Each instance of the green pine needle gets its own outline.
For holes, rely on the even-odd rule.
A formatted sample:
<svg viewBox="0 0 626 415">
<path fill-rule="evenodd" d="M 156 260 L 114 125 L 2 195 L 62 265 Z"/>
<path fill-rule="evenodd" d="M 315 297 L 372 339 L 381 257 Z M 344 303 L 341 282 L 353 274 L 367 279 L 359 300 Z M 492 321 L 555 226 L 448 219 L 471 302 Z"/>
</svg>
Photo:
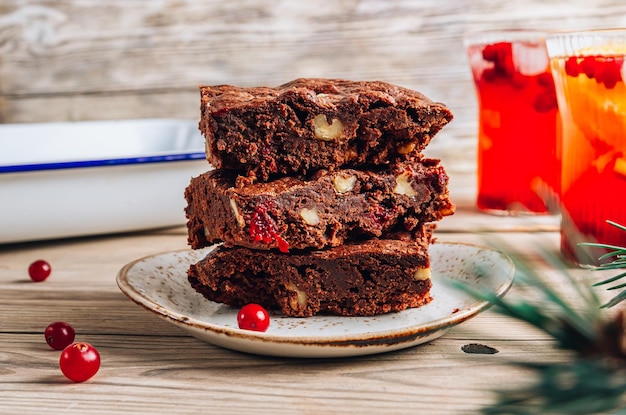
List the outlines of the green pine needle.
<svg viewBox="0 0 626 415">
<path fill-rule="evenodd" d="M 604 285 L 618 280 L 625 276 L 626 276 L 626 272 L 619 274 L 618 275 L 607 279 L 596 283 L 592 285 L 597 286 Z"/>
<path fill-rule="evenodd" d="M 599 248 L 610 251 L 598 258 L 600 261 L 612 258 L 616 258 L 611 262 L 606 263 L 597 266 L 595 269 L 600 271 L 620 269 L 626 269 L 626 247 L 599 243 L 586 242 L 578 244 L 581 246 L 585 246 Z M 601 306 L 603 308 L 609 308 L 613 307 L 626 299 L 626 289 L 612 298 L 606 303 Z M 626 276 L 626 272 L 622 272 L 622 273 L 594 284 L 594 286 L 606 285 L 619 280 Z M 625 232 L 626 232 L 626 226 L 607 220 L 607 223 Z M 616 290 L 626 287 L 626 283 L 607 288 L 607 290 Z"/>
<path fill-rule="evenodd" d="M 604 308 L 609 308 L 613 307 L 623 301 L 626 300 L 626 291 L 622 291 L 622 292 L 614 297 L 605 304 L 600 307 Z"/>
<path fill-rule="evenodd" d="M 626 283 L 622 283 L 624 284 L 620 284 L 616 286 L 613 286 L 606 289 L 608 290 L 613 290 L 620 289 L 626 287 Z"/>
<path fill-rule="evenodd" d="M 553 269 L 559 270 L 564 279 L 564 283 L 570 286 L 578 298 L 572 300 L 577 305 L 573 308 L 560 292 L 568 290 L 556 290 L 543 279 L 534 264 L 513 257 L 516 269 L 516 284 L 523 286 L 528 295 L 522 298 L 500 297 L 491 292 L 484 292 L 457 281 L 451 281 L 453 285 L 475 297 L 489 302 L 495 311 L 531 325 L 552 337 L 559 348 L 576 352 L 569 363 L 516 363 L 522 366 L 534 370 L 538 377 L 537 381 L 526 388 L 496 391 L 497 399 L 494 404 L 481 410 L 484 415 L 511 414 L 515 415 L 556 414 L 580 415 L 603 414 L 626 415 L 626 357 L 613 349 L 620 336 L 626 336 L 622 326 L 611 325 L 614 321 L 602 312 L 602 308 L 611 307 L 626 299 L 626 289 L 606 304 L 602 305 L 591 283 L 587 281 L 577 281 L 561 258 L 548 248 L 540 250 L 541 259 Z M 614 255 L 626 270 L 626 248 L 619 248 L 625 252 Z M 604 282 L 610 284 L 626 276 L 625 272 Z M 500 250 L 512 252 L 511 248 L 498 241 Z M 618 289 L 626 288 L 626 283 L 609 288 Z"/>
<path fill-rule="evenodd" d="M 540 380 L 536 383 L 525 388 L 513 391 L 508 390 L 498 391 L 496 404 L 483 409 L 482 413 L 486 415 L 515 414 L 523 415 L 538 414 L 558 414 L 587 415 L 601 413 L 622 413 L 626 394 L 626 374 L 622 368 L 604 360 L 596 359 L 581 359 L 568 364 L 520 364 L 520 366 L 532 369 L 541 375 Z"/>
</svg>

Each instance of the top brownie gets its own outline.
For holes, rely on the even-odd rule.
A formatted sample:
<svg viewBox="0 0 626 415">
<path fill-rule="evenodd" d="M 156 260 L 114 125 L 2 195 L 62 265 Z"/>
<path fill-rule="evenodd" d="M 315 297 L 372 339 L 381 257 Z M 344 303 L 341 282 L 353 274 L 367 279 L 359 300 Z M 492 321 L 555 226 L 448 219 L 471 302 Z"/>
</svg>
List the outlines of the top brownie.
<svg viewBox="0 0 626 415">
<path fill-rule="evenodd" d="M 322 79 L 298 79 L 278 87 L 256 87 L 244 88 L 227 85 L 213 86 L 201 86 L 201 118 L 199 127 L 206 139 L 207 159 L 214 167 L 235 170 L 252 180 L 266 181 L 281 175 L 308 174 L 322 168 L 332 170 L 341 167 L 360 167 L 370 165 L 382 165 L 420 153 L 436 133 L 452 119 L 452 112 L 443 104 L 434 102 L 418 92 L 380 81 L 357 81 Z"/>
</svg>

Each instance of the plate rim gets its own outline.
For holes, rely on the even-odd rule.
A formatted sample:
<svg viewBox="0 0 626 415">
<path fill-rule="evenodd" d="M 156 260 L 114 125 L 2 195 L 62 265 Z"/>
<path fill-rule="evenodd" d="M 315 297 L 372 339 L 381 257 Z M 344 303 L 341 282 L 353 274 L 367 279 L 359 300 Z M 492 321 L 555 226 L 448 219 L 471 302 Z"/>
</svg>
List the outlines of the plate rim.
<svg viewBox="0 0 626 415">
<path fill-rule="evenodd" d="M 116 279 L 119 289 L 131 300 L 138 305 L 156 315 L 175 324 L 188 326 L 184 328 L 209 332 L 213 335 L 235 338 L 240 341 L 250 341 L 309 347 L 314 346 L 390 346 L 410 342 L 416 339 L 447 328 L 451 328 L 468 320 L 491 306 L 489 302 L 477 299 L 465 309 L 453 314 L 454 318 L 452 322 L 449 316 L 430 321 L 425 324 L 415 324 L 399 329 L 351 334 L 321 336 L 298 336 L 293 338 L 274 335 L 270 332 L 257 332 L 228 327 L 205 321 L 168 309 L 146 297 L 136 290 L 128 280 L 128 271 L 138 263 L 147 259 L 169 254 L 178 254 L 193 251 L 188 248 L 148 255 L 137 259 L 123 266 L 118 273 Z M 486 246 L 463 242 L 436 242 L 440 246 L 462 246 L 482 250 L 486 250 L 499 254 L 501 259 L 507 262 L 510 272 L 510 276 L 496 293 L 500 297 L 504 296 L 511 287 L 514 281 L 515 267 L 511 258 L 499 250 Z M 371 318 L 376 316 L 364 317 L 354 317 L 328 316 L 335 318 Z M 217 245 L 205 248 L 207 253 Z"/>
</svg>

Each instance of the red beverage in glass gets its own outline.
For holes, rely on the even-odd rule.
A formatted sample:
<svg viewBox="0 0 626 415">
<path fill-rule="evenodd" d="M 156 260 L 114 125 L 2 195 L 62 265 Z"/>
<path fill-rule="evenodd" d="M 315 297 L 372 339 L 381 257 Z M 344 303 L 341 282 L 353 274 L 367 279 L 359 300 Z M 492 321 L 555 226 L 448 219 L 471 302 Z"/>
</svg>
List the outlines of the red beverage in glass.
<svg viewBox="0 0 626 415">
<path fill-rule="evenodd" d="M 565 257 L 581 264 L 597 264 L 599 256 L 605 252 L 577 246 L 579 242 L 597 242 L 605 244 L 626 246 L 626 232 L 607 224 L 607 219 L 626 226 L 626 208 L 622 203 L 626 190 L 626 86 L 625 81 L 626 31 L 594 31 L 592 32 L 564 33 L 552 36 L 548 39 L 563 126 L 562 137 L 563 158 L 562 163 L 562 203 L 561 250 Z"/>
<path fill-rule="evenodd" d="M 489 32 L 466 37 L 466 44 L 478 99 L 479 115 L 478 154 L 478 186 L 477 205 L 481 210 L 506 214 L 515 212 L 548 213 L 544 199 L 547 193 L 558 194 L 560 190 L 560 157 L 558 149 L 558 111 L 555 91 L 543 34 L 525 31 L 506 31 L 502 32 Z"/>
</svg>

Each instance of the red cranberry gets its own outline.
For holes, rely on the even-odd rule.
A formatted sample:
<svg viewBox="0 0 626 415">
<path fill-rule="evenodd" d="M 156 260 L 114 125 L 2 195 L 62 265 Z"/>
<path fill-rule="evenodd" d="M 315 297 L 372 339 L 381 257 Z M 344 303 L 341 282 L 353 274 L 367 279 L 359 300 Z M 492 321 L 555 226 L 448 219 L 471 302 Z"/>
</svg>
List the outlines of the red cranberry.
<svg viewBox="0 0 626 415">
<path fill-rule="evenodd" d="M 31 280 L 35 282 L 39 282 L 43 281 L 47 279 L 51 273 L 51 266 L 47 261 L 43 260 L 37 260 L 30 264 L 28 271 Z"/>
<path fill-rule="evenodd" d="M 533 107 L 537 112 L 542 113 L 548 112 L 552 110 L 557 108 L 558 104 L 557 103 L 557 99 L 555 91 L 553 90 L 546 89 L 543 93 L 539 94 L 533 101 Z"/>
<path fill-rule="evenodd" d="M 565 71 L 567 75 L 575 77 L 583 73 L 590 79 L 595 79 L 599 84 L 603 84 L 606 88 L 611 89 L 615 87 L 618 82 L 623 81 L 621 73 L 621 69 L 623 65 L 624 59 L 619 57 L 586 56 L 579 61 L 577 57 L 571 57 L 566 60 L 565 65 Z"/>
<path fill-rule="evenodd" d="M 509 49 L 508 53 L 502 60 L 499 65 L 499 67 L 504 77 L 512 76 L 516 71 L 515 66 L 513 59 L 512 51 L 509 44 Z"/>
<path fill-rule="evenodd" d="M 498 59 L 498 54 L 499 44 L 492 44 L 484 46 L 484 47 L 482 51 L 482 56 L 485 61 L 492 62 L 496 62 Z"/>
<path fill-rule="evenodd" d="M 486 68 L 482 73 L 481 79 L 489 83 L 493 82 L 497 79 L 498 75 L 498 74 L 495 68 Z"/>
<path fill-rule="evenodd" d="M 373 222 L 382 227 L 386 226 L 395 216 L 395 208 L 386 208 L 380 205 L 375 208 L 371 215 Z"/>
<path fill-rule="evenodd" d="M 606 58 L 601 58 L 596 61 L 597 68 L 596 69 L 596 79 L 599 83 L 603 83 L 607 89 L 611 89 L 615 87 L 617 83 L 622 80 L 621 75 L 621 64 L 616 59 L 612 57 Z"/>
<path fill-rule="evenodd" d="M 281 252 L 288 252 L 289 247 L 287 242 L 279 235 L 276 224 L 273 218 L 269 215 L 267 207 L 262 205 L 256 207 L 252 215 L 249 227 L 249 234 L 254 241 L 269 244 L 276 242 L 278 247 Z"/>
<path fill-rule="evenodd" d="M 66 377 L 74 382 L 83 382 L 94 376 L 99 370 L 101 361 L 99 353 L 95 347 L 90 344 L 80 342 L 71 344 L 64 349 L 60 356 L 59 365 L 62 372 Z"/>
<path fill-rule="evenodd" d="M 539 74 L 537 77 L 537 82 L 540 86 L 552 89 L 554 89 L 555 86 L 553 78 L 551 73 L 547 72 L 546 72 Z"/>
<path fill-rule="evenodd" d="M 581 61 L 580 66 L 581 72 L 585 74 L 589 79 L 593 79 L 595 77 L 596 69 L 596 62 L 595 58 L 591 56 L 587 56 Z"/>
<path fill-rule="evenodd" d="M 565 71 L 567 75 L 573 77 L 577 77 L 581 73 L 581 69 L 577 57 L 571 57 L 566 60 L 565 65 Z"/>
<path fill-rule="evenodd" d="M 264 332 L 268 329 L 270 322 L 270 318 L 268 312 L 261 306 L 251 302 L 240 309 L 237 316 L 238 327 L 242 329 L 256 331 Z"/>
<path fill-rule="evenodd" d="M 493 63 L 493 68 L 487 69 L 483 71 L 483 79 L 487 82 L 492 82 L 498 77 L 507 78 L 511 76 L 515 73 L 515 70 L 512 53 L 512 44 L 508 42 L 500 42 L 484 46 L 482 53 L 483 58 L 485 61 Z"/>
<path fill-rule="evenodd" d="M 47 343 L 50 347 L 56 350 L 62 350 L 74 341 L 75 335 L 75 331 L 72 326 L 67 323 L 63 322 L 54 322 L 47 326 L 44 332 L 44 336 Z"/>
<path fill-rule="evenodd" d="M 511 83 L 514 88 L 520 90 L 518 89 L 523 89 L 528 83 L 529 78 L 526 76 L 520 73 L 517 72 L 512 74 L 511 79 Z"/>
<path fill-rule="evenodd" d="M 498 42 L 493 44 L 487 45 L 483 48 L 482 54 L 484 60 L 491 62 L 503 62 L 506 58 L 512 54 L 512 47 L 511 43 L 507 42 Z"/>
</svg>

